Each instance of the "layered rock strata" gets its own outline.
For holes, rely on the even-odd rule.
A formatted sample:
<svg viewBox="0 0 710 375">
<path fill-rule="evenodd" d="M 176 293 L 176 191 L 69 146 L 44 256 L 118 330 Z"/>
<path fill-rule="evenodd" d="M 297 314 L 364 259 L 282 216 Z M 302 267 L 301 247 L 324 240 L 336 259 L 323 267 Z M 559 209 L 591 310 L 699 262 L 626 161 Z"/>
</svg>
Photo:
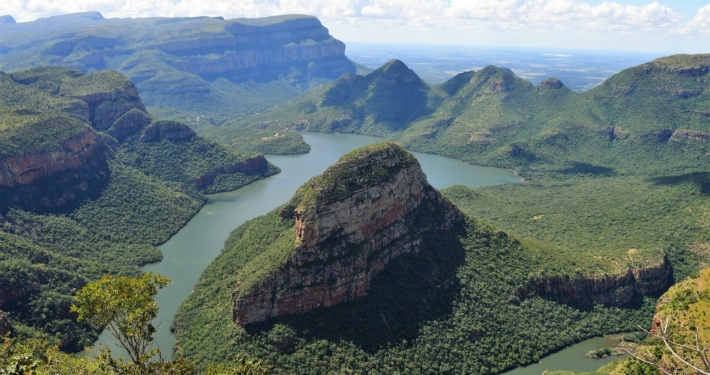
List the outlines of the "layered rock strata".
<svg viewBox="0 0 710 375">
<path fill-rule="evenodd" d="M 43 177 L 56 173 L 66 171 L 70 169 L 99 164 L 105 159 L 106 148 L 96 133 L 88 129 L 68 139 L 60 140 L 57 147 L 50 151 L 29 152 L 21 155 L 16 155 L 0 160 L 0 186 L 13 187 L 17 185 L 28 185 Z"/>
<path fill-rule="evenodd" d="M 237 325 L 245 325 L 281 315 L 302 313 L 321 307 L 327 307 L 364 296 L 376 274 L 383 270 L 389 261 L 405 253 L 418 251 L 422 236 L 432 231 L 447 230 L 464 219 L 463 214 L 426 181 L 426 177 L 416 159 L 399 145 L 383 142 L 356 155 L 350 154 L 302 187 L 294 198 L 281 209 L 282 220 L 295 220 L 294 250 L 289 259 L 258 282 L 251 285 L 238 285 L 234 295 L 233 319 Z M 412 226 L 415 216 L 430 215 L 434 212 L 440 213 L 425 228 Z"/>
<path fill-rule="evenodd" d="M 585 278 L 581 277 L 572 279 L 565 276 L 551 276 L 542 278 L 531 283 L 529 290 L 534 291 L 539 295 L 561 303 L 584 304 L 603 304 L 617 306 L 622 306 L 631 302 L 635 295 L 656 296 L 666 290 L 671 280 L 671 268 L 665 256 L 660 263 L 643 268 L 631 269 L 619 274 Z"/>
</svg>

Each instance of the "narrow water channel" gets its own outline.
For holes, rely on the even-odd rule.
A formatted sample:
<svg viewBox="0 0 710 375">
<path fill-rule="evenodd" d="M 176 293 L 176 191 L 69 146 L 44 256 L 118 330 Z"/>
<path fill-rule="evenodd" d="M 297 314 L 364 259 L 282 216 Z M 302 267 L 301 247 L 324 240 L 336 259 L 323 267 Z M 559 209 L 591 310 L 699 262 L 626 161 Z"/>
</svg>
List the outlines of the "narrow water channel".
<svg viewBox="0 0 710 375">
<path fill-rule="evenodd" d="M 181 302 L 187 298 L 202 272 L 220 252 L 229 233 L 247 220 L 260 216 L 287 202 L 296 191 L 298 187 L 336 162 L 339 157 L 350 151 L 383 140 L 374 137 L 312 133 L 303 133 L 304 140 L 313 147 L 309 154 L 288 156 L 267 156 L 268 160 L 281 168 L 282 173 L 256 182 L 235 191 L 211 195 L 203 208 L 188 224 L 160 248 L 165 256 L 162 262 L 146 266 L 144 270 L 172 277 L 172 284 L 160 291 L 156 298 L 160 308 L 157 320 L 159 324 L 156 336 L 156 341 L 164 356 L 169 357 L 175 336 L 170 332 L 170 325 Z M 471 187 L 511 183 L 519 183 L 520 179 L 510 170 L 472 165 L 455 160 L 434 155 L 415 153 L 431 185 L 441 190 L 459 183 Z M 99 340 L 103 344 L 116 348 L 108 334 L 104 331 Z"/>
<path fill-rule="evenodd" d="M 594 359 L 584 356 L 590 351 L 606 347 L 612 347 L 618 345 L 618 341 L 612 339 L 619 334 L 609 336 L 597 337 L 586 340 L 571 346 L 545 357 L 538 363 L 532 364 L 524 367 L 520 367 L 502 374 L 503 375 L 540 375 L 546 372 L 559 371 L 592 372 L 613 361 L 626 357 L 626 355 L 620 356 L 614 356 L 598 359 Z"/>
</svg>

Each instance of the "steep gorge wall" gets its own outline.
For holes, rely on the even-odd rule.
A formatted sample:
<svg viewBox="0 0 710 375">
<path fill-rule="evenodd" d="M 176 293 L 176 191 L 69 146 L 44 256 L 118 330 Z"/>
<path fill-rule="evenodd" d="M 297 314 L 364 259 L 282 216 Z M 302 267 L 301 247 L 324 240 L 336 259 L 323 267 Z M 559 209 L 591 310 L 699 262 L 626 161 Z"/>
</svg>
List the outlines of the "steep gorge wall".
<svg viewBox="0 0 710 375">
<path fill-rule="evenodd" d="M 226 21 L 231 23 L 226 29 L 232 36 L 221 35 L 192 40 L 166 42 L 156 46 L 163 51 L 181 57 L 170 64 L 179 70 L 199 75 L 216 75 L 231 73 L 246 77 L 260 75 L 289 74 L 289 65 L 305 65 L 306 73 L 321 76 L 335 78 L 346 72 L 354 73 L 354 66 L 345 56 L 345 44 L 329 35 L 328 29 L 324 27 L 316 17 L 303 17 L 262 26 L 242 23 L 238 20 Z"/>
<path fill-rule="evenodd" d="M 665 291 L 671 282 L 671 267 L 665 256 L 660 263 L 643 268 L 629 269 L 621 274 L 603 276 L 570 278 L 565 276 L 549 276 L 533 281 L 527 290 L 533 291 L 539 295 L 561 303 L 584 304 L 604 304 L 616 306 L 624 306 L 631 302 L 635 295 L 656 296 Z"/>
<path fill-rule="evenodd" d="M 462 213 L 427 183 L 425 176 L 416 160 L 399 146 L 389 144 L 360 158 L 354 165 L 342 166 L 337 164 L 331 168 L 348 168 L 349 179 L 337 179 L 331 183 L 320 185 L 311 181 L 319 197 L 304 206 L 288 203 L 280 212 L 282 219 L 295 219 L 295 250 L 288 260 L 261 281 L 246 287 L 239 285 L 234 295 L 233 319 L 239 326 L 265 320 L 275 316 L 305 312 L 321 307 L 327 307 L 364 296 L 374 276 L 385 268 L 390 260 L 402 254 L 417 251 L 422 237 L 428 232 L 448 229 L 464 218 Z M 442 214 L 422 227 L 414 229 L 412 223 L 417 216 L 435 213 Z M 372 178 L 372 166 L 382 166 L 391 174 L 387 179 Z M 360 188 L 342 191 L 342 188 L 354 185 Z"/>
</svg>

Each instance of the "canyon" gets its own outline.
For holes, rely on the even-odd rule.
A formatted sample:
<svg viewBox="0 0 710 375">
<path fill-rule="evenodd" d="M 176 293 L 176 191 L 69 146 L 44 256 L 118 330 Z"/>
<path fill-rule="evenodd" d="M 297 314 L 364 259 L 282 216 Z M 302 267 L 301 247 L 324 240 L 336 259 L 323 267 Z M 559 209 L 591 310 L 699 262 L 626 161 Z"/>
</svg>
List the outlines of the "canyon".
<svg viewBox="0 0 710 375">
<path fill-rule="evenodd" d="M 221 17 L 107 19 L 97 12 L 86 12 L 52 17 L 21 23 L 0 22 L 0 70 L 15 70 L 44 65 L 66 66 L 85 72 L 112 69 L 128 76 L 136 85 L 146 105 L 170 109 L 170 118 L 185 121 L 188 117 L 206 116 L 205 122 L 223 122 L 235 114 L 242 114 L 275 105 L 298 95 L 313 85 L 334 79 L 345 73 L 356 73 L 356 65 L 345 56 L 345 44 L 332 36 L 316 17 L 301 15 L 288 15 L 258 18 L 225 19 Z M 103 126 L 109 126 L 116 118 L 108 116 Z M 280 95 L 272 95 L 277 85 Z"/>
</svg>

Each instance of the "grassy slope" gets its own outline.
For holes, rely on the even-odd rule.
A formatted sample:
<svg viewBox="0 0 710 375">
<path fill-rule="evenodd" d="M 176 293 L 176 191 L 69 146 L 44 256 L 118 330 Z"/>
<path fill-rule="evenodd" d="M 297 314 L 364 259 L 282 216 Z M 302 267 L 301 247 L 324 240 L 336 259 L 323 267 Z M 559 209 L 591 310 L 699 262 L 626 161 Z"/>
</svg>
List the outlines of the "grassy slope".
<svg viewBox="0 0 710 375">
<path fill-rule="evenodd" d="M 656 310 L 656 317 L 665 320 L 671 319 L 668 328 L 669 336 L 674 342 L 692 346 L 696 344 L 695 330 L 697 329 L 700 342 L 706 342 L 710 337 L 710 319 L 707 314 L 710 309 L 710 269 L 705 269 L 699 272 L 695 272 L 688 278 L 671 287 L 659 300 Z M 613 362 L 599 369 L 595 374 L 602 375 L 633 375 L 642 373 L 652 375 L 660 374 L 658 370 L 630 358 Z M 656 360 L 665 362 L 672 356 L 665 349 L 661 340 L 651 338 L 646 340 L 639 350 L 656 355 Z M 557 375 L 585 375 L 580 373 L 565 372 L 551 373 Z M 684 358 L 689 359 L 693 358 L 698 361 L 698 358 L 684 353 Z M 696 362 L 696 366 L 703 368 L 701 362 Z M 702 250 L 707 253 L 708 248 L 706 247 Z"/>
<path fill-rule="evenodd" d="M 86 103 L 72 98 L 124 90 L 132 87 L 131 80 L 116 71 L 104 71 L 86 74 L 73 69 L 58 67 L 42 67 L 16 72 L 9 75 L 0 72 L 0 91 L 3 95 L 0 99 L 0 157 L 40 150 L 49 151 L 61 148 L 56 139 L 64 139 L 89 129 L 84 110 Z M 251 152 L 244 152 L 242 146 L 229 149 L 214 142 L 200 137 L 181 142 L 168 141 L 140 143 L 138 139 L 142 130 L 138 129 L 137 133 L 122 139 L 117 154 L 119 160 L 143 172 L 166 180 L 188 184 L 193 180 L 208 174 L 216 174 L 215 182 L 200 189 L 204 192 L 209 193 L 233 190 L 259 179 L 278 172 L 278 168 L 270 166 L 268 170 L 248 174 L 227 172 L 227 168 L 256 156 Z M 305 145 L 300 137 L 289 133 L 289 137 L 296 146 L 294 152 L 303 151 L 301 145 Z M 107 102 L 120 110 L 122 104 L 115 99 Z M 275 151 L 281 151 L 289 146 L 275 145 Z M 150 115 L 144 113 L 147 122 L 151 121 Z M 256 133 L 247 131 L 246 136 Z M 131 100 L 140 102 L 139 97 Z"/>
<path fill-rule="evenodd" d="M 246 162 L 258 155 L 248 152 L 233 151 L 215 142 L 199 137 L 185 141 L 175 142 L 167 140 L 162 140 L 158 142 L 138 142 L 134 140 L 125 143 L 117 152 L 117 158 L 122 162 L 135 168 L 148 175 L 192 186 L 193 181 L 207 175 L 215 174 L 214 181 L 209 184 L 198 188 L 204 193 L 214 193 L 235 190 L 252 182 L 277 173 L 281 170 L 269 163 L 266 170 L 246 173 L 238 172 L 230 173 L 229 168 L 240 163 Z"/>
</svg>

